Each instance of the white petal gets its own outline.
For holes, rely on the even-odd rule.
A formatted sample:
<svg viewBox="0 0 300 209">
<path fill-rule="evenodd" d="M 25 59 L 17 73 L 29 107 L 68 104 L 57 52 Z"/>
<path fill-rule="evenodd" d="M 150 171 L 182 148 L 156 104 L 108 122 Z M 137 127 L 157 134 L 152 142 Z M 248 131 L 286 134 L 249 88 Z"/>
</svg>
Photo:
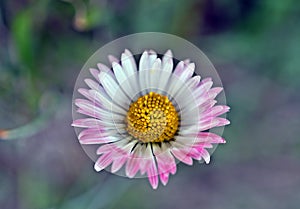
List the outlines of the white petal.
<svg viewBox="0 0 300 209">
<path fill-rule="evenodd" d="M 196 97 L 202 96 L 204 93 L 208 92 L 211 87 L 212 87 L 213 83 L 211 80 L 206 80 L 208 81 L 204 82 L 199 86 L 195 89 L 193 93 L 195 96 Z"/>
<path fill-rule="evenodd" d="M 172 60 L 173 57 L 172 52 L 171 50 L 167 50 L 163 57 L 162 62 L 163 69 L 167 63 L 171 60 Z"/>
<path fill-rule="evenodd" d="M 171 74 L 173 69 L 173 64 L 172 53 L 169 49 L 165 54 L 163 58 L 162 64 L 161 68 L 162 68 L 159 80 L 159 87 L 157 87 L 163 91 L 167 91 L 167 85 L 169 81 L 170 77 Z"/>
<path fill-rule="evenodd" d="M 123 69 L 120 65 L 120 64 L 113 62 L 113 67 L 114 73 L 119 84 L 124 92 L 126 93 L 127 97 L 131 98 L 134 93 L 134 91 L 130 85 L 131 82 L 129 82 L 128 77 Z"/>
<path fill-rule="evenodd" d="M 147 72 L 149 68 L 148 63 L 149 63 L 148 58 L 149 57 L 147 52 L 145 51 L 142 55 L 139 64 L 139 82 L 142 93 L 143 94 L 145 94 L 147 91 L 148 87 L 148 83 Z"/>
<path fill-rule="evenodd" d="M 119 64 L 115 62 L 113 62 L 112 65 L 115 76 L 117 80 L 120 85 L 127 79 L 127 76 L 124 71 L 120 65 L 121 64 Z"/>
<path fill-rule="evenodd" d="M 153 65 L 157 58 L 157 55 L 155 51 L 151 50 L 149 52 L 149 64 L 147 65 L 152 66 Z"/>
<path fill-rule="evenodd" d="M 185 82 L 190 78 L 191 78 L 193 74 L 195 69 L 195 65 L 194 63 L 190 63 L 184 70 L 185 71 L 181 74 L 180 79 Z"/>
<path fill-rule="evenodd" d="M 201 77 L 198 75 L 196 76 L 195 76 L 188 80 L 187 85 L 190 89 L 194 90 L 196 88 L 200 81 Z"/>
<path fill-rule="evenodd" d="M 129 108 L 129 106 L 131 103 L 130 99 L 125 95 L 123 91 L 120 87 L 110 75 L 106 73 L 102 72 L 101 72 L 99 76 L 100 81 L 105 90 L 112 100 L 123 107 L 125 110 Z"/>
<path fill-rule="evenodd" d="M 93 96 L 97 102 L 101 103 L 103 107 L 105 107 L 106 110 L 123 115 L 126 115 L 127 113 L 127 109 L 125 110 L 122 106 L 122 108 L 114 103 L 107 95 L 94 90 L 89 90 L 90 94 L 93 95 Z"/>
<path fill-rule="evenodd" d="M 127 55 L 129 54 L 125 53 L 122 53 L 121 58 L 121 63 L 124 70 L 128 77 L 129 77 L 135 73 L 136 73 L 136 68 L 135 61 L 131 59 L 133 59 L 134 58 Z"/>
<path fill-rule="evenodd" d="M 126 52 L 126 49 L 124 53 L 122 53 L 121 57 L 121 61 L 122 67 L 124 71 L 128 78 L 134 75 L 135 73 L 136 75 L 137 70 L 135 61 L 132 54 L 127 50 Z"/>
<path fill-rule="evenodd" d="M 177 94 L 180 89 L 184 87 L 184 83 L 180 80 L 179 80 L 177 76 L 173 74 L 172 73 L 169 79 L 169 81 L 166 88 L 167 89 L 166 92 L 172 97 L 173 97 Z"/>
<path fill-rule="evenodd" d="M 158 89 L 158 85 L 160 77 L 161 67 L 161 61 L 159 58 L 155 60 L 151 68 L 151 69 L 148 70 L 148 76 L 149 84 L 149 88 L 154 89 Z"/>
</svg>

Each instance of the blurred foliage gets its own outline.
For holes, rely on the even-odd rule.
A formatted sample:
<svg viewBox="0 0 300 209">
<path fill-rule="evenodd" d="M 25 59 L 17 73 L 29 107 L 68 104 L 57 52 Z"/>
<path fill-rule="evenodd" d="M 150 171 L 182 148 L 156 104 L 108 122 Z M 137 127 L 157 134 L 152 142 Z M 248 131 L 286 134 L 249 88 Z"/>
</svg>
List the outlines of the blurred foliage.
<svg viewBox="0 0 300 209">
<path fill-rule="evenodd" d="M 27 138 L 23 141 L 0 142 L 0 208 L 74 209 L 89 208 L 93 209 L 108 208 L 167 208 L 198 207 L 201 203 L 204 208 L 216 208 L 219 204 L 226 208 L 298 208 L 296 194 L 299 194 L 299 180 L 295 174 L 299 173 L 299 160 L 300 146 L 299 139 L 300 73 L 299 45 L 300 41 L 300 6 L 298 1 L 292 0 L 180 0 L 176 1 L 166 0 L 110 0 L 0 0 L 0 128 L 14 128 L 16 138 Z M 93 173 L 92 163 L 82 151 L 70 126 L 71 96 L 77 75 L 87 58 L 107 42 L 124 35 L 147 31 L 155 31 L 175 34 L 193 42 L 205 52 L 215 65 L 223 80 L 228 102 L 232 109 L 228 116 L 233 124 L 224 130 L 228 143 L 217 150 L 213 157 L 217 160 L 207 167 L 201 165 L 190 168 L 182 166 L 169 185 L 154 192 L 145 185 L 146 181 L 140 181 L 128 190 L 132 181 L 115 176 L 109 177 Z M 50 104 L 42 100 L 48 95 L 55 95 L 54 99 L 61 100 Z M 254 181 L 252 176 L 257 176 L 260 180 Z M 214 194 L 207 198 L 207 192 Z M 227 199 L 234 199 L 230 204 Z M 201 182 L 199 176 L 206 180 Z M 243 179 L 241 183 L 235 179 Z M 275 191 L 284 191 L 282 194 Z"/>
</svg>

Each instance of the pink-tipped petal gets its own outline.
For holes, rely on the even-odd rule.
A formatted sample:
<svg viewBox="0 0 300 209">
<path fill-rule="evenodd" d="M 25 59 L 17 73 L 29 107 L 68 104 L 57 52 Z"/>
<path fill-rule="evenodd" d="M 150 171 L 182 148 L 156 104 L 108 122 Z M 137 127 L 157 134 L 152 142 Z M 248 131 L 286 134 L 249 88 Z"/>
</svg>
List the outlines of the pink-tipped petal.
<svg viewBox="0 0 300 209">
<path fill-rule="evenodd" d="M 105 65 L 101 63 L 98 63 L 97 66 L 99 68 L 100 72 L 103 72 L 110 74 L 112 77 L 114 75 L 111 69 Z M 96 80 L 99 80 L 99 75 L 100 73 L 98 75 L 98 79 Z"/>
<path fill-rule="evenodd" d="M 111 153 L 107 153 L 105 154 L 104 154 L 100 157 L 99 157 L 94 166 L 95 170 L 98 172 L 104 169 L 111 164 L 112 160 Z"/>
<path fill-rule="evenodd" d="M 171 150 L 172 154 L 179 160 L 188 165 L 192 165 L 193 163 L 193 162 L 192 158 L 187 155 L 188 154 L 183 151 L 175 148 L 174 148 L 172 149 Z"/>
<path fill-rule="evenodd" d="M 152 160 L 150 162 L 150 166 L 148 168 L 147 172 L 149 181 L 153 189 L 157 189 L 158 185 L 158 177 L 157 168 L 153 157 Z"/>
<path fill-rule="evenodd" d="M 95 101 L 94 100 L 93 96 L 89 94 L 89 90 L 88 89 L 80 88 L 79 87 L 78 92 L 89 100 L 91 101 Z M 97 104 L 95 105 L 99 105 L 101 104 Z"/>
<path fill-rule="evenodd" d="M 101 127 L 100 123 L 99 125 L 99 120 L 98 120 L 94 118 L 86 118 L 82 119 L 78 119 L 74 121 L 73 120 L 72 126 L 76 127 L 85 128 L 97 127 Z"/>
<path fill-rule="evenodd" d="M 89 128 L 84 130 L 79 133 L 78 137 L 79 139 L 83 137 L 81 136 L 92 135 L 96 135 L 103 132 L 104 131 L 101 127 L 97 127 L 95 128 Z"/>
<path fill-rule="evenodd" d="M 220 136 L 216 134 L 209 132 L 199 132 L 197 136 L 197 142 L 202 142 L 219 143 L 225 143 L 225 140 Z"/>
<path fill-rule="evenodd" d="M 205 120 L 203 120 L 199 121 L 200 132 L 201 131 L 203 131 L 208 130 L 215 127 L 224 126 L 230 124 L 230 121 L 224 118 L 220 118 L 220 117 L 215 118 L 211 117 L 212 118 L 205 118 Z"/>
<path fill-rule="evenodd" d="M 125 171 L 127 176 L 130 178 L 133 178 L 135 176 L 139 169 L 139 159 L 135 156 L 132 154 L 129 158 L 127 162 Z"/>
<path fill-rule="evenodd" d="M 184 62 L 182 61 L 178 63 L 174 71 L 174 74 L 178 77 L 180 77 L 184 71 L 185 67 L 184 69 Z"/>
<path fill-rule="evenodd" d="M 115 56 L 111 55 L 108 55 L 108 58 L 111 64 L 114 62 L 119 63 L 120 62 L 119 59 L 118 60 Z"/>
<path fill-rule="evenodd" d="M 119 140 L 119 139 L 114 137 L 104 136 L 102 138 L 98 137 L 90 136 L 84 136 L 78 141 L 82 144 L 100 144 L 114 142 Z"/>
<path fill-rule="evenodd" d="M 169 174 L 167 173 L 160 173 L 160 179 L 163 185 L 165 186 L 168 182 L 169 178 Z"/>
<path fill-rule="evenodd" d="M 186 66 L 190 63 L 190 59 L 186 59 L 183 61 Z"/>
<path fill-rule="evenodd" d="M 202 80 L 204 81 L 200 82 L 201 83 L 194 91 L 194 95 L 195 93 L 196 98 L 203 97 L 204 94 L 209 91 L 210 88 L 212 87 L 213 83 L 211 80 L 205 80 L 207 81 Z M 208 96 L 207 97 L 208 99 Z"/>
<path fill-rule="evenodd" d="M 116 150 L 114 143 L 109 143 L 111 144 L 106 144 L 99 147 L 96 152 L 98 155 L 114 151 L 115 148 Z"/>
<path fill-rule="evenodd" d="M 183 82 L 185 82 L 192 77 L 193 74 L 195 69 L 195 65 L 194 63 L 190 63 L 184 70 L 181 75 L 180 78 Z"/>
<path fill-rule="evenodd" d="M 221 87 L 213 87 L 215 88 L 211 88 L 208 92 L 208 93 L 210 96 L 209 97 L 210 99 L 214 99 L 221 91 L 222 93 L 223 88 Z"/>
<path fill-rule="evenodd" d="M 193 76 L 195 77 L 191 78 L 187 84 L 187 86 L 193 90 L 197 87 L 200 81 L 201 77 L 199 76 Z"/>
<path fill-rule="evenodd" d="M 125 163 L 127 160 L 128 159 L 127 156 L 122 156 L 114 158 L 114 160 L 112 164 L 111 171 L 113 173 L 117 172 Z"/>
<path fill-rule="evenodd" d="M 98 76 L 100 72 L 99 70 L 94 68 L 90 68 L 90 70 L 89 68 L 90 72 L 97 81 L 99 82 Z"/>
<path fill-rule="evenodd" d="M 98 83 L 91 79 L 86 79 L 84 80 L 85 82 L 88 86 L 88 87 L 97 91 L 101 88 L 100 87 L 99 83 Z"/>
<path fill-rule="evenodd" d="M 202 149 L 200 152 L 202 157 L 206 163 L 207 165 L 210 161 L 210 156 L 209 152 L 205 149 Z"/>
</svg>

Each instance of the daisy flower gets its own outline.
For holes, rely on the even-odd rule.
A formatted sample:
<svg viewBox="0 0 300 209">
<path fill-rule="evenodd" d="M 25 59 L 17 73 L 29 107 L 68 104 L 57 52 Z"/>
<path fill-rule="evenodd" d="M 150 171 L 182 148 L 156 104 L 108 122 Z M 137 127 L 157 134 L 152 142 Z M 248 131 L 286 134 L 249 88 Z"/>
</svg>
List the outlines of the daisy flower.
<svg viewBox="0 0 300 209">
<path fill-rule="evenodd" d="M 109 56 L 112 67 L 99 63 L 97 69 L 89 69 L 94 79 L 86 78 L 85 83 L 89 88 L 79 88 L 78 92 L 86 98 L 75 98 L 75 104 L 78 108 L 77 112 L 86 117 L 74 120 L 72 125 L 82 129 L 78 136 L 80 144 L 99 144 L 97 151 L 98 158 L 94 167 L 97 172 L 109 167 L 114 174 L 124 166 L 126 176 L 133 179 L 139 171 L 142 175 L 146 174 L 152 187 L 156 189 L 160 180 L 163 185 L 167 184 L 170 174 L 176 174 L 176 160 L 192 166 L 194 160 L 199 161 L 203 159 L 206 163 L 210 163 L 210 154 L 207 150 L 215 144 L 226 143 L 222 137 L 209 131 L 211 129 L 229 124 L 228 120 L 219 116 L 229 111 L 229 107 L 224 105 L 216 105 L 216 96 L 222 91 L 222 87 L 213 87 L 213 82 L 211 78 L 202 79 L 194 73 L 196 66 L 188 60 L 176 62 L 169 49 L 162 57 L 158 55 L 154 50 L 145 50 L 137 64 L 136 59 L 130 51 L 126 49 L 119 60 L 113 56 Z"/>
</svg>

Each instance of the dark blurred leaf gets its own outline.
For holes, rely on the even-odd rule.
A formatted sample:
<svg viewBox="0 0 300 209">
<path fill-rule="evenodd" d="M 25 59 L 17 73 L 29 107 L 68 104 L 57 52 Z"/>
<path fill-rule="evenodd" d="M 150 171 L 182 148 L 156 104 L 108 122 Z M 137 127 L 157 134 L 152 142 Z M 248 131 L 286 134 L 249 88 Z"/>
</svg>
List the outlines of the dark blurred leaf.
<svg viewBox="0 0 300 209">
<path fill-rule="evenodd" d="M 34 33 L 33 28 L 33 24 L 32 20 L 33 16 L 29 9 L 25 10 L 24 10 L 17 14 L 12 23 L 12 31 L 11 29 L 13 39 L 20 63 L 22 63 L 28 69 L 32 72 L 35 66 L 34 65 L 34 39 L 37 35 Z"/>
<path fill-rule="evenodd" d="M 99 25 L 103 21 L 102 16 L 103 15 L 102 12 L 103 12 L 101 8 L 97 7 L 90 7 L 89 9 L 88 7 L 87 16 L 87 27 L 89 28 L 93 28 Z"/>
</svg>

